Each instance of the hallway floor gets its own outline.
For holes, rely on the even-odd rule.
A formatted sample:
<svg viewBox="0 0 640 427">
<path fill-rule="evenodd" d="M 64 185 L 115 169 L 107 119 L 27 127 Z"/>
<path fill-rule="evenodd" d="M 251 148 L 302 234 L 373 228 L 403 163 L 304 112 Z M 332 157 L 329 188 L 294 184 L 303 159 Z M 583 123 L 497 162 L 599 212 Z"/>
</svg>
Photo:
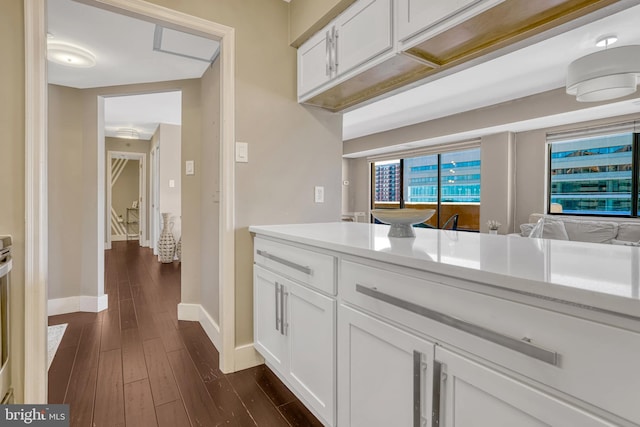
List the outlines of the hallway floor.
<svg viewBox="0 0 640 427">
<path fill-rule="evenodd" d="M 218 369 L 218 353 L 197 322 L 177 321 L 177 307 L 180 297 L 180 264 L 159 264 L 149 248 L 140 248 L 136 242 L 114 242 L 112 250 L 106 252 L 105 268 L 106 272 L 105 290 L 109 299 L 109 309 L 100 313 L 74 313 L 49 317 L 49 325 L 68 323 L 68 327 L 49 371 L 49 403 L 70 403 L 71 427 L 125 426 L 132 427 L 158 426 L 163 427 L 234 425 L 239 426 L 317 426 L 321 425 L 265 365 L 226 375 Z"/>
</svg>

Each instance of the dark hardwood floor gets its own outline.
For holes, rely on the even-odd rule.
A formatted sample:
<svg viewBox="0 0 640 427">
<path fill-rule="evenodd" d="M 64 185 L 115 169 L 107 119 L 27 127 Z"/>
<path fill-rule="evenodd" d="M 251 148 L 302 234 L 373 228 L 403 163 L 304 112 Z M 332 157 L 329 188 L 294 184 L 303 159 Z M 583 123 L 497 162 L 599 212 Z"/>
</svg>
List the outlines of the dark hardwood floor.
<svg viewBox="0 0 640 427">
<path fill-rule="evenodd" d="M 105 272 L 105 290 L 109 299 L 109 309 L 100 313 L 74 313 L 49 317 L 49 325 L 69 323 L 49 372 L 49 403 L 70 403 L 71 427 L 110 426 L 145 427 L 150 426 L 170 427 L 231 425 L 236 426 L 321 426 L 319 422 L 279 380 L 267 367 L 261 366 L 226 375 L 219 370 L 217 351 L 198 322 L 177 321 L 177 305 L 180 299 L 180 267 L 178 263 L 160 265 L 149 249 L 139 247 L 137 242 L 114 242 L 112 250 L 106 251 Z"/>
</svg>

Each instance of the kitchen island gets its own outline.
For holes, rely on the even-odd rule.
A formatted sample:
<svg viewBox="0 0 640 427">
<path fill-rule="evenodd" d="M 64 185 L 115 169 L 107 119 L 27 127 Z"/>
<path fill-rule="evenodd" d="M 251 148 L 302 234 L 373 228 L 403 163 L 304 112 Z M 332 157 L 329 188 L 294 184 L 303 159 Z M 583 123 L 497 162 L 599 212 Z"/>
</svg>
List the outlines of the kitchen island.
<svg viewBox="0 0 640 427">
<path fill-rule="evenodd" d="M 435 421 L 445 426 L 578 425 L 640 425 L 640 373 L 636 366 L 640 348 L 640 248 L 437 230 L 417 229 L 415 239 L 387 238 L 388 226 L 356 223 L 326 223 L 250 227 L 255 236 L 254 299 L 255 346 L 267 362 L 326 425 L 431 425 Z"/>
</svg>

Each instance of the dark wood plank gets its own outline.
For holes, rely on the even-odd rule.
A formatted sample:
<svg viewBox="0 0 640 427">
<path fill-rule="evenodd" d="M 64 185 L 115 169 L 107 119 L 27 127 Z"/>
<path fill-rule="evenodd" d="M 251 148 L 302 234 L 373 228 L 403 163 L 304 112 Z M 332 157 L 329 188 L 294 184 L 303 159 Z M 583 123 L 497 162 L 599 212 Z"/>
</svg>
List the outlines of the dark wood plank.
<svg viewBox="0 0 640 427">
<path fill-rule="evenodd" d="M 84 371 L 90 368 L 97 367 L 99 358 L 100 348 L 101 322 L 84 323 L 80 340 L 78 344 L 78 350 L 76 354 L 76 358 L 73 370 L 76 371 Z"/>
<path fill-rule="evenodd" d="M 118 290 L 119 300 L 121 300 L 132 299 L 131 288 L 128 280 L 125 282 L 119 282 L 118 285 Z"/>
<path fill-rule="evenodd" d="M 157 419 L 150 386 L 147 379 L 142 380 L 129 383 L 124 386 L 126 425 L 131 426 L 152 427 L 158 425 Z"/>
<path fill-rule="evenodd" d="M 287 422 L 276 408 L 271 401 L 257 384 L 254 377 L 254 372 L 250 369 L 228 375 L 228 379 L 241 400 L 242 400 L 253 419 L 259 427 L 269 427 L 273 426 L 277 427 L 284 426 L 288 426 Z"/>
<path fill-rule="evenodd" d="M 59 345 L 58 350 L 68 347 L 73 347 L 77 349 L 81 336 L 83 328 L 83 324 L 79 323 L 72 322 L 68 323 L 61 341 Z"/>
<path fill-rule="evenodd" d="M 124 300 L 120 300 L 120 319 L 121 331 L 129 328 L 134 328 L 138 327 L 134 305 L 133 299 L 128 299 Z"/>
<path fill-rule="evenodd" d="M 224 376 L 219 369 L 219 356 L 217 351 L 200 325 L 197 324 L 192 327 L 179 329 L 179 333 L 192 360 L 202 379 L 205 383 L 214 381 Z"/>
<path fill-rule="evenodd" d="M 281 406 L 278 408 L 288 422 L 293 427 L 322 427 L 323 425 L 306 407 L 296 400 Z"/>
<path fill-rule="evenodd" d="M 162 331 L 160 335 L 166 351 L 167 353 L 184 348 L 183 342 L 177 329 L 169 314 L 165 311 L 157 313 L 153 313 L 152 317 L 157 327 Z"/>
<path fill-rule="evenodd" d="M 157 418 L 159 427 L 192 427 L 181 400 L 172 402 L 156 407 Z"/>
<path fill-rule="evenodd" d="M 193 426 L 216 426 L 222 424 L 225 420 L 216 408 L 214 403 L 202 381 L 186 350 L 183 349 L 169 353 L 167 355 L 175 376 L 189 418 Z"/>
<path fill-rule="evenodd" d="M 148 376 L 141 336 L 138 330 L 139 329 L 131 328 L 122 331 L 122 347 L 123 369 L 123 380 L 125 384 L 130 382 L 148 378 Z"/>
<path fill-rule="evenodd" d="M 101 335 L 101 351 L 107 351 L 121 348 L 120 314 L 118 308 L 104 312 L 103 317 Z"/>
<path fill-rule="evenodd" d="M 256 382 L 273 403 L 275 406 L 279 406 L 298 400 L 295 396 L 280 380 L 271 370 L 264 365 L 262 365 L 252 369 L 254 376 Z"/>
<path fill-rule="evenodd" d="M 153 396 L 155 407 L 179 399 L 180 397 L 174 376 L 162 343 L 161 339 L 157 338 L 151 340 L 145 341 L 143 345 L 148 374 Z"/>
<path fill-rule="evenodd" d="M 48 320 L 48 324 L 51 325 L 67 323 L 78 323 L 82 324 L 89 323 L 93 323 L 99 320 L 99 313 L 79 312 L 71 313 L 53 316 L 50 316 Z"/>
<path fill-rule="evenodd" d="M 68 346 L 63 348 L 59 347 L 48 371 L 48 403 L 55 404 L 59 404 L 64 403 L 65 396 L 70 379 L 77 349 L 78 347 Z"/>
<path fill-rule="evenodd" d="M 205 385 L 217 408 L 228 424 L 240 426 L 256 426 L 255 422 L 229 382 L 224 376 L 216 381 L 208 382 Z"/>
<path fill-rule="evenodd" d="M 94 403 L 95 398 L 98 366 L 96 365 L 83 371 L 76 370 L 74 366 L 65 398 L 65 403 L 70 405 L 70 425 L 73 427 L 92 427 Z"/>
<path fill-rule="evenodd" d="M 125 426 L 124 401 L 122 375 L 122 364 L 121 351 L 117 349 L 101 353 L 98 368 L 98 385 L 95 396 L 95 403 L 93 427 L 110 426 Z"/>
</svg>

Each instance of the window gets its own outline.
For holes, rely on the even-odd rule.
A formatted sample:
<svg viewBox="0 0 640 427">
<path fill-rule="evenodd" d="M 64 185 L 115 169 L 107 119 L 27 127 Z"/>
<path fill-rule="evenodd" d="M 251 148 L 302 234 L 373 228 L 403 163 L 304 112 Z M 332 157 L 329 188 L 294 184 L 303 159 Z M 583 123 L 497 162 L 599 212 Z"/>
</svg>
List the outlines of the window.
<svg viewBox="0 0 640 427">
<path fill-rule="evenodd" d="M 373 208 L 399 207 L 402 199 L 407 207 L 429 209 L 436 209 L 436 214 L 426 223 L 434 227 L 440 227 L 454 214 L 458 214 L 458 229 L 469 230 L 479 230 L 480 189 L 480 148 L 472 149 L 376 162 L 372 164 L 373 179 L 372 184 Z"/>
<path fill-rule="evenodd" d="M 549 201 L 550 211 L 582 215 L 604 215 L 637 217 L 640 200 L 638 196 L 638 181 L 640 177 L 636 158 L 638 154 L 638 133 L 626 132 L 576 138 L 549 143 L 550 184 Z"/>
</svg>

